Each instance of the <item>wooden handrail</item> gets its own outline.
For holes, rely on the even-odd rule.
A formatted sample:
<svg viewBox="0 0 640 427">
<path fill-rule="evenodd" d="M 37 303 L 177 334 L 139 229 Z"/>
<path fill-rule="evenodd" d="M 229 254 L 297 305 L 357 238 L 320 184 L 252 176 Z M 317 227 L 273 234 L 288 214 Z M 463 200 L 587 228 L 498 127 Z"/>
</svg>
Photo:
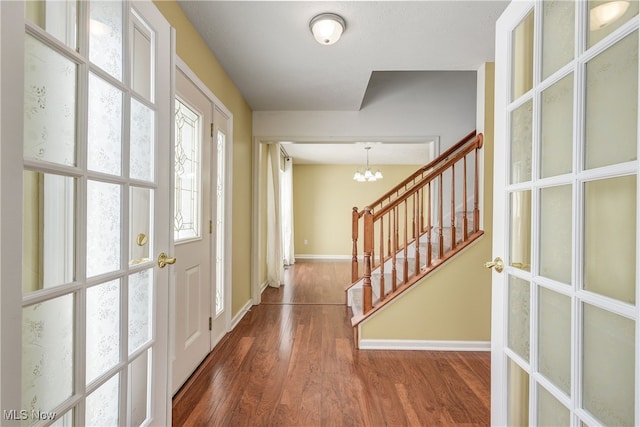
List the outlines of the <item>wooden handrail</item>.
<svg viewBox="0 0 640 427">
<path fill-rule="evenodd" d="M 421 167 L 415 172 L 372 203 L 368 205 L 371 209 L 375 209 L 386 200 L 389 199 L 398 193 L 401 189 L 406 188 L 407 185 L 443 160 L 448 158 L 452 154 L 454 153 L 476 136 L 476 131 L 474 130 L 444 152 L 440 154 L 437 158 L 431 161 L 424 166 Z M 482 139 L 481 134 L 480 137 Z"/>
<path fill-rule="evenodd" d="M 479 227 L 479 192 L 478 153 L 483 145 L 483 135 L 473 131 L 437 158 L 421 168 L 373 203 L 359 212 L 355 206 L 352 211 L 352 285 L 362 282 L 363 316 L 380 305 L 428 271 L 432 270 L 482 234 Z M 467 213 L 469 179 L 473 179 L 473 224 L 471 232 L 468 223 L 470 219 Z M 359 231 L 361 226 L 363 234 L 362 253 L 364 261 L 364 270 L 361 277 L 358 264 Z M 473 165 L 475 169 L 473 174 L 469 174 L 467 157 L 475 152 Z M 460 219 L 461 223 L 457 225 L 456 209 L 462 209 Z M 375 274 L 379 286 L 372 288 L 372 278 Z M 445 179 L 450 187 L 445 197 Z M 461 191 L 456 191 L 456 185 L 462 185 Z M 445 227 L 445 219 L 449 219 L 449 225 Z M 420 252 L 426 243 L 426 251 Z M 431 239 L 436 232 L 436 240 Z M 377 294 L 374 302 L 374 290 Z M 437 250 L 432 250 L 435 243 Z"/>
</svg>

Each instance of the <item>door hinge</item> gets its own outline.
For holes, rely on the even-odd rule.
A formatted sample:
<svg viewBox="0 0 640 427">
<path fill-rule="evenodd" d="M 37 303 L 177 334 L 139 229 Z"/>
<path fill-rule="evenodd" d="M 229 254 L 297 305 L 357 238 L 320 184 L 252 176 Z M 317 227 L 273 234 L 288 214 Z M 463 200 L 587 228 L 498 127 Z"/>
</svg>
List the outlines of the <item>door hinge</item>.
<svg viewBox="0 0 640 427">
<path fill-rule="evenodd" d="M 209 317 L 209 331 L 213 330 L 212 329 L 212 317 Z"/>
<path fill-rule="evenodd" d="M 214 123 L 211 123 L 210 126 L 210 135 L 213 139 L 214 133 Z"/>
<path fill-rule="evenodd" d="M 212 234 L 213 230 L 213 224 L 211 219 L 209 222 L 209 233 Z"/>
</svg>

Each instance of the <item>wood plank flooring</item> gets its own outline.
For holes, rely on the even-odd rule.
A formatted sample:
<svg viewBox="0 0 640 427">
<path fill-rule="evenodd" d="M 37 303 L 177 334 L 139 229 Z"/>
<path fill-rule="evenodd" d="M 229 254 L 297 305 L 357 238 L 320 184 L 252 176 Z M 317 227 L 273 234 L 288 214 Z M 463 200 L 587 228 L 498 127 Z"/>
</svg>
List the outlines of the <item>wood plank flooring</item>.
<svg viewBox="0 0 640 427">
<path fill-rule="evenodd" d="M 263 303 L 252 308 L 234 330 L 226 336 L 176 395 L 173 402 L 173 425 L 181 426 L 487 426 L 490 420 L 490 352 L 451 352 L 355 350 L 352 330 L 349 323 L 350 311 L 344 304 L 343 286 L 350 280 L 350 262 L 314 262 L 297 262 L 286 272 L 285 285 L 278 289 L 267 288 L 263 294 Z"/>
</svg>

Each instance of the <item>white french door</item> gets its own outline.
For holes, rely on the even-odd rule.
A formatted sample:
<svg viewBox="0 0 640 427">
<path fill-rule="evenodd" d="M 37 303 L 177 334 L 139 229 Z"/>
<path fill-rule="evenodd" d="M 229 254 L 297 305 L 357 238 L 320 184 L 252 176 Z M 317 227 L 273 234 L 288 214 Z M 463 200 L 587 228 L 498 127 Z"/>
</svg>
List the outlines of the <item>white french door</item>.
<svg viewBox="0 0 640 427">
<path fill-rule="evenodd" d="M 22 192 L 14 202 L 22 206 L 22 217 L 14 225 L 22 229 L 20 321 L 22 339 L 16 345 L 21 368 L 2 379 L 11 382 L 17 396 L 9 408 L 3 395 L 3 423 L 74 425 L 165 425 L 170 404 L 168 389 L 168 271 L 165 264 L 176 261 L 170 257 L 169 175 L 171 82 L 171 51 L 170 26 L 150 1 L 130 2 L 106 1 L 57 1 L 23 2 L 13 19 L 23 23 L 13 42 L 23 46 L 22 55 L 2 49 L 3 59 L 17 61 L 23 80 L 22 97 L 13 101 L 23 115 L 14 125 L 22 128 L 22 141 L 4 141 L 22 147 L 23 170 L 14 180 Z M 8 341 L 12 334 L 2 336 L 3 361 L 7 361 Z M 3 180 L 9 176 L 3 169 Z"/>
<path fill-rule="evenodd" d="M 640 425 L 640 389 L 638 281 L 638 2 L 634 1 L 513 1 L 498 21 L 496 35 L 496 77 L 494 211 L 494 256 L 492 318 L 492 425 L 556 425 L 561 426 Z"/>
</svg>

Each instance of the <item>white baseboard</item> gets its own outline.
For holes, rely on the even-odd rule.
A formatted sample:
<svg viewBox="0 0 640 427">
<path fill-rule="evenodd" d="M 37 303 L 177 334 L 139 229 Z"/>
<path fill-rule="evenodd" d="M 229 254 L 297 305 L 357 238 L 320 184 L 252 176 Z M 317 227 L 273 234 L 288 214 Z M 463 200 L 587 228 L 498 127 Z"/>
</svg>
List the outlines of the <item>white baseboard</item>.
<svg viewBox="0 0 640 427">
<path fill-rule="evenodd" d="M 296 260 L 351 260 L 353 256 L 349 255 L 328 255 L 306 254 L 296 254 L 295 257 Z"/>
<path fill-rule="evenodd" d="M 232 318 L 230 331 L 234 329 L 246 314 L 251 308 L 253 305 L 253 303 L 251 299 L 247 301 L 247 302 L 237 314 Z"/>
<path fill-rule="evenodd" d="M 268 285 L 267 281 L 264 281 L 260 286 L 260 294 L 262 294 L 267 287 Z"/>
<path fill-rule="evenodd" d="M 361 339 L 359 343 L 359 348 L 363 350 L 420 350 L 443 351 L 491 351 L 491 341 L 439 341 L 417 340 L 388 340 L 366 339 Z"/>
</svg>

